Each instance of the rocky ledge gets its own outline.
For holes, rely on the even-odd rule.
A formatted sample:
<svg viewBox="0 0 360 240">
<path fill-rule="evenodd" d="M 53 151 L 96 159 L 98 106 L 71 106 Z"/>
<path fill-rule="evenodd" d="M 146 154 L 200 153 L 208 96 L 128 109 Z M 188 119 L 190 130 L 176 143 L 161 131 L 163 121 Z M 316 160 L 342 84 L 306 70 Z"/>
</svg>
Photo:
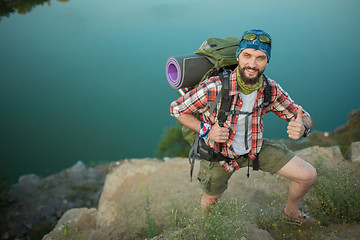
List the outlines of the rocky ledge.
<svg viewBox="0 0 360 240">
<path fill-rule="evenodd" d="M 2 217 L 0 221 L 1 239 L 35 239 L 44 236 L 43 240 L 64 239 L 64 234 L 72 230 L 79 239 L 131 239 L 131 230 L 145 228 L 136 219 L 145 219 L 145 215 L 137 215 L 146 209 L 146 204 L 152 203 L 152 211 L 156 213 L 157 221 L 167 218 L 169 211 L 174 204 L 189 205 L 188 211 L 192 211 L 194 206 L 198 206 L 202 192 L 196 180 L 190 183 L 188 159 L 180 158 L 166 158 L 162 160 L 149 158 L 125 160 L 114 162 L 106 166 L 91 168 L 86 168 L 82 162 L 78 162 L 72 167 L 52 176 L 42 179 L 33 174 L 22 176 L 16 184 L 6 193 L 11 201 L 9 205 L 2 209 Z M 272 175 L 262 172 L 251 172 L 250 178 L 246 178 L 246 169 L 241 169 L 232 178 L 229 184 L 229 189 L 224 195 L 224 199 L 239 199 L 245 203 L 249 210 L 258 211 L 266 200 L 273 198 L 274 189 L 279 192 L 287 190 L 286 179 L 276 175 Z M 316 160 L 325 160 L 327 165 L 342 165 L 360 168 L 360 142 L 356 142 L 351 145 L 344 159 L 338 146 L 328 147 L 321 147 L 315 146 L 295 152 L 310 163 Z M 268 232 L 260 229 L 249 222 L 247 227 L 252 239 L 273 239 Z M 344 226 L 342 233 L 330 237 L 334 239 L 358 239 L 360 231 L 354 231 L 354 227 L 348 232 Z M 194 170 L 196 174 L 198 163 Z M 160 236 L 154 239 L 161 239 Z"/>
<path fill-rule="evenodd" d="M 36 174 L 31 174 L 20 177 L 18 183 L 12 186 L 8 192 L 2 194 L 4 199 L 6 198 L 11 203 L 1 209 L 0 228 L 0 239 L 29 239 L 30 233 L 34 236 L 42 235 L 42 232 L 50 231 L 56 224 L 61 216 L 69 209 L 83 207 L 89 208 L 96 207 L 101 194 L 107 172 L 107 167 L 101 167 L 87 168 L 80 160 L 74 166 L 59 173 L 40 179 Z"/>
<path fill-rule="evenodd" d="M 65 231 L 76 230 L 76 235 L 84 239 L 94 240 L 99 239 L 133 239 L 132 231 L 145 228 L 146 209 L 151 203 L 151 209 L 156 215 L 156 222 L 165 224 L 165 219 L 168 219 L 169 211 L 176 205 L 187 206 L 184 211 L 193 211 L 194 207 L 198 206 L 202 192 L 197 181 L 191 182 L 189 178 L 189 166 L 188 159 L 180 158 L 165 158 L 163 162 L 156 159 L 139 159 L 127 160 L 113 163 L 110 167 L 97 208 L 78 208 L 67 211 L 59 221 L 54 230 L 45 236 L 43 240 L 61 239 Z M 288 187 L 287 180 L 283 177 L 262 172 L 251 172 L 250 178 L 246 178 L 246 169 L 240 169 L 232 178 L 229 184 L 229 188 L 224 195 L 224 199 L 238 199 L 245 203 L 251 212 L 258 213 L 264 202 L 272 200 L 275 188 L 277 192 L 286 192 Z M 312 147 L 296 152 L 299 156 L 312 163 L 316 160 L 323 160 L 327 165 L 355 167 L 359 169 L 360 142 L 351 144 L 350 153 L 351 159 L 345 159 L 341 153 L 339 146 L 327 147 Z M 354 226 L 346 226 L 340 227 L 337 234 L 329 233 L 323 239 L 348 240 L 356 240 L 360 235 L 359 225 Z M 248 232 L 247 240 L 260 240 L 273 239 L 267 231 L 257 228 L 250 220 L 246 224 Z M 162 235 L 153 239 L 164 239 Z M 198 170 L 196 165 L 194 172 Z"/>
</svg>

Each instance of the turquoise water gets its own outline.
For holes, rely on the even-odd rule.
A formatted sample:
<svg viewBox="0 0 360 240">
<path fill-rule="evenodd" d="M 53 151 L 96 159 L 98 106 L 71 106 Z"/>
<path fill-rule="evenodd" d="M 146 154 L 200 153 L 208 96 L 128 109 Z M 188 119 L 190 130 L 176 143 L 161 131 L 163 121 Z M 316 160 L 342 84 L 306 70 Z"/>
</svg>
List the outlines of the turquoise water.
<svg viewBox="0 0 360 240">
<path fill-rule="evenodd" d="M 190 54 L 209 36 L 220 37 L 234 36 L 239 37 L 243 31 L 252 28 L 262 28 L 271 34 L 273 39 L 272 59 L 265 73 L 280 83 L 296 101 L 312 114 L 316 130 L 329 131 L 345 123 L 348 112 L 359 107 L 360 78 L 357 70 L 360 65 L 360 30 L 357 26 L 360 22 L 360 2 L 356 0 L 278 1 L 261 0 L 256 2 L 233 0 L 216 1 L 210 0 L 185 0 L 179 1 L 149 0 L 119 1 L 71 0 L 67 2 L 52 1 L 48 4 L 40 5 L 27 14 L 13 14 L 0 20 L 0 160 L 6 173 L 14 180 L 21 175 L 33 172 L 45 176 L 71 166 L 79 159 L 87 163 L 135 158 L 152 157 L 165 127 L 175 125 L 175 120 L 169 116 L 169 105 L 178 95 L 168 84 L 165 75 L 165 64 L 168 57 Z M 286 138 L 286 124 L 269 114 L 265 122 L 265 136 L 272 138 Z"/>
</svg>

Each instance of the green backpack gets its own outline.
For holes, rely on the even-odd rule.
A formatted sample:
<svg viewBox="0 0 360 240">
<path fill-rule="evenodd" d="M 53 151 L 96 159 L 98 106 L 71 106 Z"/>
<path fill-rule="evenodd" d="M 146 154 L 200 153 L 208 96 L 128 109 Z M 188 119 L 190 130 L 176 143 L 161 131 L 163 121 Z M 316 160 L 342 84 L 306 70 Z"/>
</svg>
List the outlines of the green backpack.
<svg viewBox="0 0 360 240">
<path fill-rule="evenodd" d="M 193 53 L 202 55 L 207 57 L 209 61 L 213 63 L 213 68 L 207 71 L 201 79 L 199 79 L 199 83 L 213 76 L 217 75 L 226 69 L 230 69 L 232 70 L 236 67 L 238 63 L 236 57 L 236 51 L 240 41 L 237 37 L 219 38 L 214 38 L 212 37 L 205 40 L 198 50 Z M 182 132 L 185 140 L 192 146 L 196 137 L 196 133 L 183 125 Z M 198 84 L 194 86 L 195 89 L 198 85 Z"/>
</svg>

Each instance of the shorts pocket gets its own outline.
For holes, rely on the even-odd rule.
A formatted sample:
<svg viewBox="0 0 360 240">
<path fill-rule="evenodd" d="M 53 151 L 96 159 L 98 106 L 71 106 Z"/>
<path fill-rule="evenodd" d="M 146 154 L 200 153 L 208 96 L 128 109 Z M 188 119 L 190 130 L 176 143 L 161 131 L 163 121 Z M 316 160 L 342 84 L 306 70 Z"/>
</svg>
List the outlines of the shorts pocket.
<svg viewBox="0 0 360 240">
<path fill-rule="evenodd" d="M 213 167 L 213 163 L 208 161 L 202 160 L 201 159 L 200 166 L 200 167 L 197 178 L 203 187 L 203 188 L 210 189 L 210 177 L 211 175 L 209 170 Z"/>
</svg>

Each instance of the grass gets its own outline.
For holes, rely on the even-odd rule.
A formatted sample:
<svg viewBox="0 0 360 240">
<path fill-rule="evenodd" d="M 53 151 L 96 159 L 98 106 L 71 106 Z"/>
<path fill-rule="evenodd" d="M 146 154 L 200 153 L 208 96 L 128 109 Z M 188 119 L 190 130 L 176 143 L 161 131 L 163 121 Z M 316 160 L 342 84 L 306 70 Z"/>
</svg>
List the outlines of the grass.
<svg viewBox="0 0 360 240">
<path fill-rule="evenodd" d="M 67 222 L 63 224 L 62 233 L 61 239 L 77 240 L 81 240 L 86 239 L 78 229 L 76 226 L 72 226 L 68 223 Z"/>
<path fill-rule="evenodd" d="M 138 239 L 151 238 L 162 234 L 167 239 L 240 239 L 239 236 L 244 236 L 246 232 L 243 226 L 245 221 L 242 221 L 249 216 L 245 205 L 239 202 L 235 201 L 224 202 L 220 201 L 216 206 L 212 207 L 211 212 L 207 214 L 200 207 L 199 199 L 192 199 L 191 202 L 186 202 L 186 200 L 170 197 L 170 204 L 166 211 L 165 216 L 160 217 L 153 207 L 154 203 L 151 195 L 147 192 L 144 196 L 142 208 L 132 208 L 127 204 L 123 204 L 122 208 L 124 224 L 127 236 L 123 236 L 122 239 Z"/>
<path fill-rule="evenodd" d="M 338 223 L 353 223 L 360 222 L 360 178 L 355 170 L 343 167 L 333 168 L 326 166 L 324 162 L 318 160 L 315 164 L 318 174 L 317 182 L 313 187 L 310 193 L 308 201 L 311 205 L 311 209 L 323 223 L 331 224 L 331 222 Z"/>
<path fill-rule="evenodd" d="M 246 230 L 244 225 L 246 218 L 249 218 L 248 213 L 246 209 L 246 205 L 234 200 L 229 202 L 219 201 L 218 204 L 212 207 L 209 213 L 205 212 L 201 209 L 195 208 L 193 212 L 190 216 L 181 218 L 178 223 L 178 227 L 175 229 L 171 229 L 163 234 L 168 239 L 208 239 L 212 240 L 219 239 L 240 239 L 246 235 Z"/>
<path fill-rule="evenodd" d="M 188 205 L 186 201 L 182 201 L 172 196 L 171 195 L 167 201 L 169 205 L 165 209 L 161 209 L 161 214 L 156 207 L 156 201 L 146 185 L 142 181 L 140 189 L 142 199 L 139 199 L 135 202 L 131 201 L 127 202 L 122 202 L 120 209 L 120 221 L 124 227 L 124 235 L 120 237 L 123 239 L 142 239 L 155 237 L 167 229 L 174 229 L 178 226 L 179 220 L 179 216 L 186 216 L 185 210 Z"/>
</svg>

